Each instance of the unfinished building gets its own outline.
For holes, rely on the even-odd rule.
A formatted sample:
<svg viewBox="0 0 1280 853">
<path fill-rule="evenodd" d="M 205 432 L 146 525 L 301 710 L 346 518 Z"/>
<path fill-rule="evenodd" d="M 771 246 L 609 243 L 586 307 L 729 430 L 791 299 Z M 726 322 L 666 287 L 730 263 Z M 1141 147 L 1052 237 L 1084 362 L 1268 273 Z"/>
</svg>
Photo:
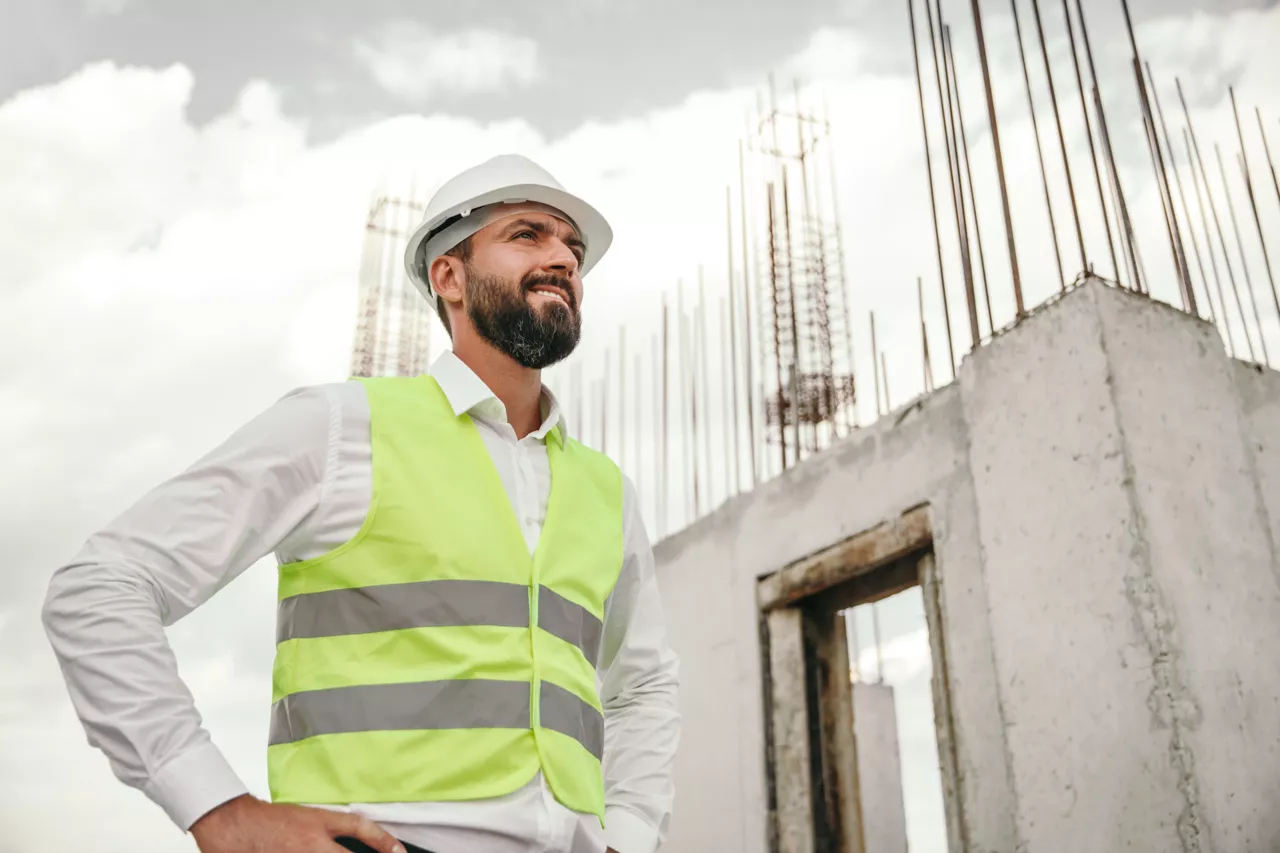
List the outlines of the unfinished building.
<svg viewBox="0 0 1280 853">
<path fill-rule="evenodd" d="M 857 851 L 864 853 L 906 849 L 890 691 L 855 691 L 858 650 L 846 635 L 847 611 L 912 590 L 923 609 L 943 838 L 936 848 L 952 851 L 1267 851 L 1280 849 L 1280 579 L 1275 549 L 1280 519 L 1280 374 L 1230 359 L 1214 326 L 1156 301 L 1090 279 L 966 356 L 954 383 L 891 413 L 658 544 L 658 572 L 674 646 L 681 656 L 683 740 L 677 761 L 677 799 L 667 853 Z"/>
</svg>

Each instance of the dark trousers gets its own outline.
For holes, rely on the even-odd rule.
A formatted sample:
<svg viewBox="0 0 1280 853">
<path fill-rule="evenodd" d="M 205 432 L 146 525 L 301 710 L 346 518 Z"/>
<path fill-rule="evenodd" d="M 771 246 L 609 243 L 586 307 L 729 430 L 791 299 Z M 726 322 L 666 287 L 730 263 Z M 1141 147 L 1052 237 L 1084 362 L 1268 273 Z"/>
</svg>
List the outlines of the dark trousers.
<svg viewBox="0 0 1280 853">
<path fill-rule="evenodd" d="M 377 853 L 377 851 L 360 841 L 349 837 L 337 837 L 335 842 L 353 853 Z M 401 842 L 408 853 L 430 853 L 432 852 L 405 842 Z"/>
</svg>

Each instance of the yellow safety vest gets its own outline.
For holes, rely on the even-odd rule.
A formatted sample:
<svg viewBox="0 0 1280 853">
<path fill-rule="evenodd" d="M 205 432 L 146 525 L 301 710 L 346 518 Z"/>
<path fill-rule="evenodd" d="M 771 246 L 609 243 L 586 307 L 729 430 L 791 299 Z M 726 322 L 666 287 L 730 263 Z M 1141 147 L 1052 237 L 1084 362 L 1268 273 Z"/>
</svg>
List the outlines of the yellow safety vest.
<svg viewBox="0 0 1280 853">
<path fill-rule="evenodd" d="M 472 800 L 502 796 L 523 787 L 541 769 L 555 797 L 568 808 L 603 818 L 603 714 L 595 683 L 605 603 L 617 580 L 622 562 L 622 474 L 607 457 L 572 440 L 547 436 L 552 485 L 545 525 L 532 557 L 499 476 L 470 417 L 456 416 L 435 379 L 419 376 L 364 379 L 370 409 L 373 491 L 366 520 L 354 538 L 319 558 L 280 566 L 277 638 L 268 758 L 269 785 L 273 801 L 316 804 Z"/>
</svg>

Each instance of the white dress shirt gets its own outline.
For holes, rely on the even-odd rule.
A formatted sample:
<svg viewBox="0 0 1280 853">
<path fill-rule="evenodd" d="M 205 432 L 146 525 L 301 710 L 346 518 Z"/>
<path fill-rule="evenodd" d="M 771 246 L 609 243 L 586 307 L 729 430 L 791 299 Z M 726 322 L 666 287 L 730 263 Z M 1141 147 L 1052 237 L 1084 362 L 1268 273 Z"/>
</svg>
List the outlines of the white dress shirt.
<svg viewBox="0 0 1280 853">
<path fill-rule="evenodd" d="M 207 811 L 249 790 L 213 744 L 180 677 L 164 631 L 263 556 L 274 553 L 280 564 L 314 558 L 351 539 L 365 520 L 372 488 L 369 406 L 362 382 L 349 381 L 300 388 L 285 396 L 184 472 L 150 492 L 104 530 L 93 535 L 73 561 L 54 573 L 43 609 L 44 624 L 90 743 L 104 752 L 117 778 L 147 794 L 184 831 Z M 665 836 L 673 799 L 672 766 L 679 735 L 677 658 L 667 644 L 650 548 L 633 485 L 624 478 L 624 562 L 619 579 L 605 606 L 603 651 L 596 671 L 605 720 L 604 773 L 607 829 L 593 816 L 574 813 L 556 802 L 540 773 L 529 785 L 505 797 L 483 801 L 356 804 L 348 805 L 408 842 L 442 853 L 598 853 L 607 845 L 623 853 L 652 853 Z M 470 413 L 496 467 L 532 553 L 545 520 L 551 484 L 545 441 L 564 417 L 552 393 L 544 390 L 541 428 L 519 440 L 501 403 L 473 371 L 449 351 L 430 368 L 456 414 Z"/>
</svg>

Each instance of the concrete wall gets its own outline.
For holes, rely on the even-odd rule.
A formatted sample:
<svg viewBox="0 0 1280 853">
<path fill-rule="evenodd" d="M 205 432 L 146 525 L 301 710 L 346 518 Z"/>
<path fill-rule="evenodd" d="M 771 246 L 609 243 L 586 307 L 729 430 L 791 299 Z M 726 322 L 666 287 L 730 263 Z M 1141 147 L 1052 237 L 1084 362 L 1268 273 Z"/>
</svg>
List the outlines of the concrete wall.
<svg viewBox="0 0 1280 853">
<path fill-rule="evenodd" d="M 657 546 L 658 569 L 674 643 L 682 656 L 684 744 L 677 762 L 678 799 L 667 851 L 768 849 L 759 629 L 754 595 L 757 578 L 925 502 L 934 528 L 959 770 L 963 836 L 969 851 L 1144 850 L 1224 851 L 1280 849 L 1280 590 L 1274 550 L 1280 516 L 1280 376 L 1231 363 L 1212 328 L 1171 309 L 1091 282 L 965 359 L 958 382 L 870 427 Z"/>
<path fill-rule="evenodd" d="M 967 437 L 958 387 L 944 389 L 799 465 L 654 547 L 672 641 L 681 655 L 683 743 L 676 766 L 677 803 L 666 851 L 685 853 L 713 849 L 765 853 L 769 820 L 764 761 L 763 688 L 755 591 L 758 578 L 917 505 L 929 503 L 947 613 L 953 690 L 956 694 L 959 757 L 968 800 L 976 804 L 969 833 L 988 850 L 1012 849 L 1012 816 L 1004 807 L 1010 798 L 981 575 L 974 494 L 967 467 Z"/>
</svg>

